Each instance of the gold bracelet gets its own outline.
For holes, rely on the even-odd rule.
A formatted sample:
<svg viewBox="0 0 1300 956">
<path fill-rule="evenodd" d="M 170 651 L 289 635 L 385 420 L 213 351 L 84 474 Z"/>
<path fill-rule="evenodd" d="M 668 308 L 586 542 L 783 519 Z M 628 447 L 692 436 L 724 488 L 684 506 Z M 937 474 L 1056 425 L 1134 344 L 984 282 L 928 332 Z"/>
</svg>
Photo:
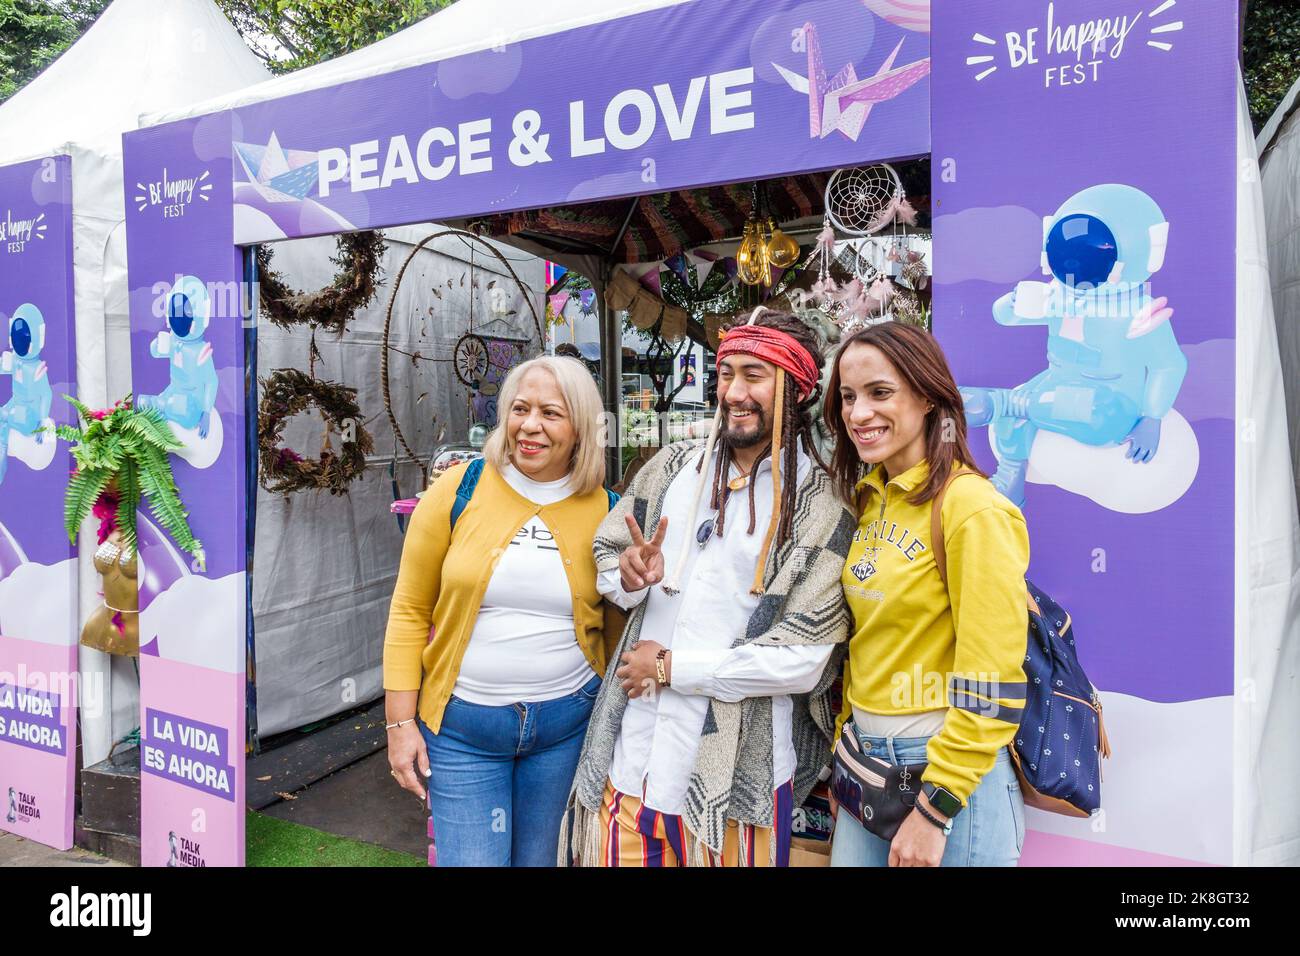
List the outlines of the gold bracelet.
<svg viewBox="0 0 1300 956">
<path fill-rule="evenodd" d="M 662 649 L 656 654 L 655 664 L 657 681 L 660 686 L 668 686 L 668 681 L 665 666 L 665 658 L 668 652 L 668 649 Z"/>
</svg>

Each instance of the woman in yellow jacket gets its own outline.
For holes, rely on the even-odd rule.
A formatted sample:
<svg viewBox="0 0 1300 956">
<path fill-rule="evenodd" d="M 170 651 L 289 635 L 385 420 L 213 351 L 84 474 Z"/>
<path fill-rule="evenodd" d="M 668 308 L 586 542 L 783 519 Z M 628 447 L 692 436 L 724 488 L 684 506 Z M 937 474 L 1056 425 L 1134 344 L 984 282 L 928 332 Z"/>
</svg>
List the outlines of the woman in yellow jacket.
<svg viewBox="0 0 1300 956">
<path fill-rule="evenodd" d="M 843 344 L 829 385 L 825 416 L 837 439 L 831 468 L 842 492 L 859 510 L 860 520 L 841 579 L 854 622 L 845 674 L 841 725 L 848 720 L 864 752 L 895 765 L 926 765 L 916 781 L 916 804 L 890 843 L 869 832 L 849 812 L 837 812 L 831 865 L 848 866 L 1015 865 L 1025 836 L 1023 801 L 1007 748 L 1016 732 L 1025 697 L 1027 531 L 1022 513 L 975 468 L 967 442 L 962 399 L 939 345 L 926 331 L 888 321 L 856 333 Z M 935 560 L 931 526 L 933 499 L 952 481 L 941 502 L 941 523 L 947 570 L 946 586 Z"/>
<path fill-rule="evenodd" d="M 598 430 L 602 406 L 596 386 L 583 364 L 569 358 L 542 357 L 519 365 L 503 382 L 499 397 L 500 422 L 486 443 L 480 479 L 452 525 L 452 513 L 467 465 L 452 467 L 432 485 L 413 513 L 406 536 L 383 649 L 390 771 L 403 787 L 423 797 L 426 781 L 437 864 L 455 866 L 554 866 L 561 819 L 587 725 L 606 665 L 607 644 L 592 549 L 593 533 L 610 508 L 604 487 L 604 452 Z"/>
</svg>

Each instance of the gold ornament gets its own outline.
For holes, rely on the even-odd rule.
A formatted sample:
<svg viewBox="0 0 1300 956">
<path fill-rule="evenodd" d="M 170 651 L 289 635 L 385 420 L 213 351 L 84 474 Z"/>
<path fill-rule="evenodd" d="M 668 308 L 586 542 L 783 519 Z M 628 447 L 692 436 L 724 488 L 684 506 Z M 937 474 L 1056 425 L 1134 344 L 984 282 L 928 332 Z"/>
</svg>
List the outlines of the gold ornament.
<svg viewBox="0 0 1300 956">
<path fill-rule="evenodd" d="M 137 561 L 135 552 L 123 548 L 121 533 L 115 530 L 94 554 L 94 565 L 102 577 L 103 603 L 91 614 L 84 627 L 79 641 L 82 645 L 111 654 L 134 657 L 139 655 L 139 627 Z"/>
</svg>

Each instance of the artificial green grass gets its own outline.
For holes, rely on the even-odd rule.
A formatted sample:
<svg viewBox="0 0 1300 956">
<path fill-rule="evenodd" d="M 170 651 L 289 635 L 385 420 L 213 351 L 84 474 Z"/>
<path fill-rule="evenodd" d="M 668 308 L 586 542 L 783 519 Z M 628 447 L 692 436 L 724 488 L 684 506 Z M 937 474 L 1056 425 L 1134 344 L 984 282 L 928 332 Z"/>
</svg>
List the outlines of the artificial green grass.
<svg viewBox="0 0 1300 956">
<path fill-rule="evenodd" d="M 427 860 L 382 847 L 345 838 L 316 829 L 250 811 L 246 817 L 246 867 L 427 867 Z"/>
</svg>

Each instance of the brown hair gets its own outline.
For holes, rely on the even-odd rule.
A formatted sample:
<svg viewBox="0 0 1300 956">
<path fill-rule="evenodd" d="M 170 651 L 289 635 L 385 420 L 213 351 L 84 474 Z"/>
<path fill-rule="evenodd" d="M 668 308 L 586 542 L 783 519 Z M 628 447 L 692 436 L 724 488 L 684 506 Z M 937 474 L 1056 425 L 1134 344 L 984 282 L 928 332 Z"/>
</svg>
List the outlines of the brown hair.
<svg viewBox="0 0 1300 956">
<path fill-rule="evenodd" d="M 830 469 L 838 491 L 855 508 L 855 487 L 868 469 L 859 457 L 842 418 L 840 359 L 850 347 L 860 344 L 878 348 L 913 390 L 934 407 L 925 418 L 925 457 L 929 465 L 928 480 L 908 499 L 916 505 L 933 499 L 943 487 L 957 464 L 987 477 L 975 464 L 967 442 L 967 427 L 963 402 L 943 352 L 931 334 L 917 327 L 893 321 L 886 321 L 858 331 L 843 342 L 830 377 L 823 415 L 826 425 L 836 438 Z"/>
<path fill-rule="evenodd" d="M 790 536 L 797 490 L 797 450 L 799 442 L 803 442 L 806 451 L 819 465 L 823 465 L 812 440 L 813 413 L 821 396 L 820 384 L 800 403 L 794 376 L 786 374 L 783 400 L 782 447 L 776 451 L 782 462 L 783 485 L 780 513 L 772 517 L 778 522 L 774 545 L 778 550 Z M 817 334 L 793 314 L 781 312 L 759 306 L 753 324 L 779 330 L 793 337 L 808 353 L 820 373 L 825 361 Z M 731 493 L 727 480 L 733 451 L 724 434 L 717 439 L 718 453 L 712 485 L 710 507 L 718 511 L 716 534 L 723 534 L 727 499 Z M 756 527 L 756 509 L 754 497 L 754 481 L 748 483 L 749 511 L 749 534 L 753 534 Z M 770 442 L 754 462 L 754 469 L 766 457 L 774 457 Z M 737 324 L 745 324 L 749 315 L 739 316 Z"/>
</svg>

